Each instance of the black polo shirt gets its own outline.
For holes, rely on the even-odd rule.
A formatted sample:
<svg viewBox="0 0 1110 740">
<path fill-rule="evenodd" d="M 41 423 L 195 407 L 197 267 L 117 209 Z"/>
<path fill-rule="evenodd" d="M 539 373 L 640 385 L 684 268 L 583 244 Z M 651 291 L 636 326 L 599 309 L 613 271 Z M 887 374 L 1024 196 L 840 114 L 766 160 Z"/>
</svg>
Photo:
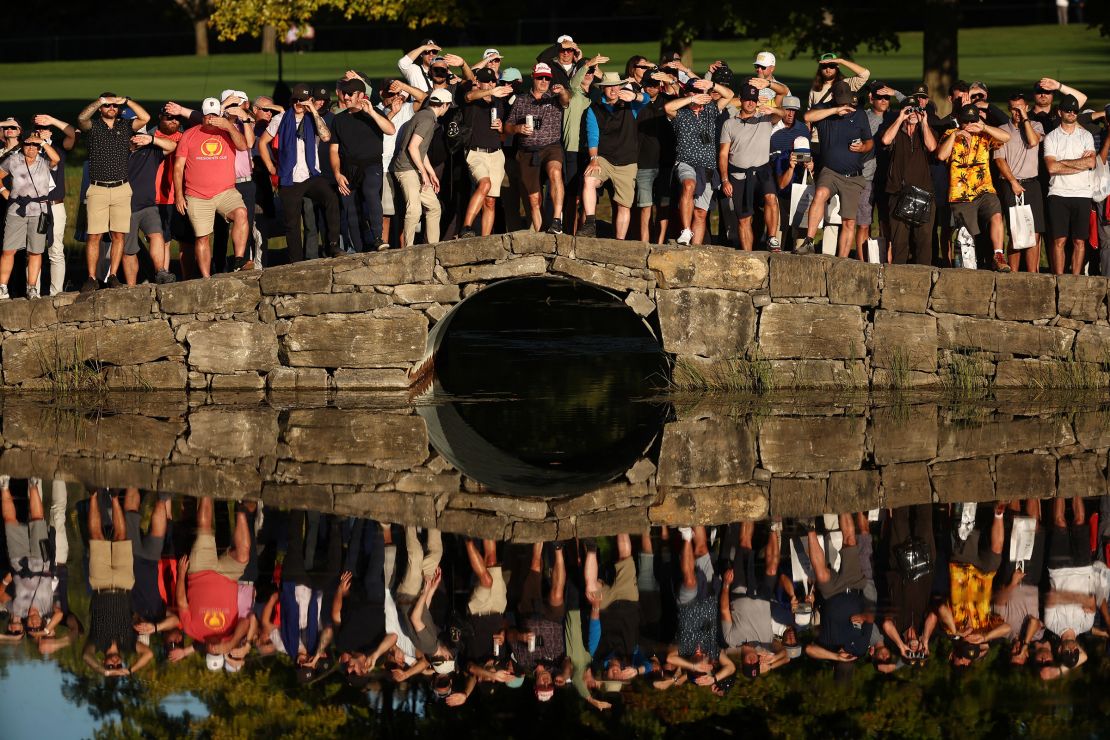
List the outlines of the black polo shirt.
<svg viewBox="0 0 1110 740">
<path fill-rule="evenodd" d="M 130 140 L 135 134 L 130 122 L 121 118 L 115 119 L 113 126 L 109 128 L 102 118 L 97 118 L 92 121 L 88 137 L 88 154 L 89 176 L 91 181 L 113 182 L 127 179 L 127 171 L 130 152 Z"/>
</svg>

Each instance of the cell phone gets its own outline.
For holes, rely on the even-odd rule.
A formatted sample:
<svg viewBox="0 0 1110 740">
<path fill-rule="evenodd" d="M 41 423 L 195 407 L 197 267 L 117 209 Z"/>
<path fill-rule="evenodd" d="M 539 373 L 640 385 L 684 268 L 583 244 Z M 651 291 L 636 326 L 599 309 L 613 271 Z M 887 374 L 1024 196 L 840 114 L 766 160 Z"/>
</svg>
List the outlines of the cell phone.
<svg viewBox="0 0 1110 740">
<path fill-rule="evenodd" d="M 862 143 L 861 139 L 858 138 L 854 139 L 850 142 L 854 145 L 858 145 Z"/>
</svg>

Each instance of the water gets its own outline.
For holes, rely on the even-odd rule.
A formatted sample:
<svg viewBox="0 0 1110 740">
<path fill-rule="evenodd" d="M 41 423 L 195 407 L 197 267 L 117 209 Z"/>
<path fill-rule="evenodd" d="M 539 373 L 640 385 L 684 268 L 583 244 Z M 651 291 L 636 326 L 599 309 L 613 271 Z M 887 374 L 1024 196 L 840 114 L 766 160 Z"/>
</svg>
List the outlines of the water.
<svg viewBox="0 0 1110 740">
<path fill-rule="evenodd" d="M 92 404 L 76 399 L 5 397 L 2 418 L 5 517 L 24 523 L 38 507 L 50 528 L 46 585 L 62 616 L 55 637 L 0 645 L 0 714 L 5 737 L 166 736 L 500 736 L 677 737 L 719 735 L 1106 736 L 1109 710 L 1104 571 L 1110 403 L 1106 398 L 847 396 L 825 393 L 739 398 L 669 397 L 652 328 L 604 297 L 571 289 L 542 306 L 507 288 L 456 317 L 430 383 L 420 396 L 250 397 L 111 396 Z M 106 678 L 83 659 L 86 640 L 107 622 L 91 613 L 89 534 L 126 540 L 124 508 L 136 508 L 146 537 L 165 528 L 159 562 L 122 570 L 139 578 L 118 635 L 136 618 L 159 619 L 176 603 L 172 572 L 183 554 L 211 569 L 193 545 L 210 517 L 219 549 L 242 540 L 243 563 L 218 566 L 242 581 L 242 618 L 254 635 L 240 672 L 208 671 L 203 655 L 179 656 L 175 647 L 191 643 L 166 620 L 150 640 L 154 660 L 131 677 Z M 954 620 L 976 626 L 954 580 L 969 559 L 990 572 L 998 559 L 980 634 L 1011 621 L 1023 632 L 1020 604 L 1069 639 L 1068 624 L 1078 628 L 1084 662 L 1057 679 L 1074 643 L 1052 639 L 1018 666 L 1010 659 L 1013 638 L 1000 633 L 968 667 L 944 626 L 930 626 L 938 604 L 954 603 Z M 371 652 L 391 629 L 381 619 L 393 603 L 406 636 L 414 632 L 406 616 L 425 584 L 420 557 L 406 580 L 414 547 L 429 555 L 428 610 L 460 672 L 398 679 L 413 646 L 386 653 L 368 677 L 349 680 L 343 654 Z M 330 618 L 340 572 L 354 571 L 334 644 L 304 676 L 276 647 L 296 638 L 314 650 Z M 239 606 L 220 612 L 190 583 L 188 611 L 211 629 L 239 620 Z M 587 652 L 595 570 L 611 586 L 593 659 Z M 929 561 L 920 579 L 898 563 L 911 532 Z M 1048 569 L 1089 564 L 1091 577 L 1054 586 Z M 748 639 L 767 652 L 762 676 L 749 680 L 745 665 Z M 1022 553 L 1014 528 L 1030 513 L 1036 518 L 1031 553 Z M 274 628 L 273 594 L 283 621 L 320 609 L 303 629 Z M 722 631 L 718 594 L 731 567 L 730 620 Z M 547 659 L 556 684 L 547 698 L 533 666 Z M 468 695 L 466 665 L 492 664 Z M 735 673 L 714 658 L 723 640 L 733 647 Z M 1058 610 L 1050 592 L 1063 590 L 1079 608 Z M 808 592 L 823 626 L 804 625 Z M 262 500 L 261 512 L 236 509 L 235 500 Z M 565 571 L 561 609 L 549 590 Z M 534 564 L 542 574 L 537 598 L 527 581 Z M 1098 614 L 1084 612 L 1082 591 L 1089 586 Z M 929 657 L 910 652 L 928 629 Z M 871 637 L 891 617 L 897 637 Z M 964 532 L 957 535 L 966 503 L 976 504 Z M 3 551 L 20 555 L 14 525 Z M 493 631 L 509 628 L 495 659 Z M 1056 517 L 1087 528 L 1055 531 Z M 141 657 L 125 646 L 123 662 L 132 667 Z M 505 617 L 470 616 L 472 598 L 480 611 Z M 107 492 L 120 495 L 117 520 Z M 494 591 L 474 590 L 488 574 Z M 196 652 L 225 650 L 199 641 Z"/>
</svg>

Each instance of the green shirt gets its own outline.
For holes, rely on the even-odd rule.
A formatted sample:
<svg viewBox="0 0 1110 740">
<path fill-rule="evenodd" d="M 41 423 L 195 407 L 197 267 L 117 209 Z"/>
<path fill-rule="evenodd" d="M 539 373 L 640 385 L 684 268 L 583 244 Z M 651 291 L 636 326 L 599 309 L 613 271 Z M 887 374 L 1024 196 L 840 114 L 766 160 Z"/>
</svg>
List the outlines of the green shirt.
<svg viewBox="0 0 1110 740">
<path fill-rule="evenodd" d="M 569 92 L 570 96 L 569 104 L 563 114 L 563 145 L 566 152 L 578 152 L 580 145 L 580 137 L 582 117 L 592 101 L 589 95 L 582 90 L 582 82 L 588 70 L 587 65 L 583 65 L 571 79 Z"/>
</svg>

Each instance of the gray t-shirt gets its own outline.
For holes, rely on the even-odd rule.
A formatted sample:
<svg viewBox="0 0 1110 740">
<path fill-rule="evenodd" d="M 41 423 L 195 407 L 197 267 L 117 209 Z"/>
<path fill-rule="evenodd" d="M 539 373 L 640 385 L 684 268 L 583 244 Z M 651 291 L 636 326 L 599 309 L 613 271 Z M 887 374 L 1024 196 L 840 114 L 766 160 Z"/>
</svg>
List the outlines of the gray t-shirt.
<svg viewBox="0 0 1110 740">
<path fill-rule="evenodd" d="M 768 164 L 770 157 L 770 140 L 774 124 L 772 116 L 766 114 L 743 118 L 736 116 L 729 118 L 721 128 L 720 143 L 729 143 L 729 166 L 731 171 L 740 171 Z"/>
<path fill-rule="evenodd" d="M 417 650 L 426 656 L 433 654 L 436 650 L 438 645 L 438 628 L 429 612 L 425 611 L 423 618 L 424 628 L 418 631 L 413 629 L 413 642 Z"/>
<path fill-rule="evenodd" d="M 53 188 L 52 170 L 48 159 L 40 153 L 29 167 L 21 151 L 16 151 L 3 160 L 0 167 L 10 174 L 12 181 L 9 198 L 27 197 L 36 198 L 48 196 Z M 38 203 L 28 203 L 25 210 L 27 216 L 36 217 L 48 207 Z"/>
<path fill-rule="evenodd" d="M 732 649 L 750 643 L 756 643 L 768 648 L 774 638 L 770 601 L 761 599 L 742 597 L 731 600 L 731 622 L 722 622 L 722 632 L 726 645 Z"/>
<path fill-rule="evenodd" d="M 1006 604 L 994 604 L 994 610 L 1011 627 L 1013 636 L 1021 636 L 1024 625 L 1027 617 L 1033 617 L 1040 621 L 1039 594 L 1037 586 L 1022 583 L 1016 586 L 1010 593 L 1010 598 Z M 1032 639 L 1037 640 L 1042 639 L 1044 630 L 1043 625 L 1037 631 Z"/>
<path fill-rule="evenodd" d="M 877 169 L 876 155 L 879 149 L 877 145 L 870 151 L 861 156 L 862 168 L 862 174 L 868 181 L 873 179 Z M 873 137 L 878 131 L 882 123 L 884 115 L 868 109 L 866 113 L 868 123 Z"/>
<path fill-rule="evenodd" d="M 415 114 L 411 120 L 403 137 L 398 140 L 391 166 L 392 172 L 412 171 L 416 169 L 407 149 L 414 135 L 420 135 L 422 139 L 419 145 L 419 150 L 421 158 L 425 157 L 430 147 L 432 135 L 435 131 L 437 120 L 435 112 L 430 109 L 422 109 Z"/>
<path fill-rule="evenodd" d="M 993 155 L 995 159 L 1004 159 L 1008 165 L 1015 178 L 1020 180 L 1038 177 L 1039 151 L 1039 146 L 1028 148 L 1020 130 L 1010 122 L 999 128 L 1010 135 L 1009 141 L 999 148 L 995 150 Z M 1043 138 L 1044 132 L 1042 124 L 1036 121 L 1030 121 L 1034 131 Z"/>
</svg>

